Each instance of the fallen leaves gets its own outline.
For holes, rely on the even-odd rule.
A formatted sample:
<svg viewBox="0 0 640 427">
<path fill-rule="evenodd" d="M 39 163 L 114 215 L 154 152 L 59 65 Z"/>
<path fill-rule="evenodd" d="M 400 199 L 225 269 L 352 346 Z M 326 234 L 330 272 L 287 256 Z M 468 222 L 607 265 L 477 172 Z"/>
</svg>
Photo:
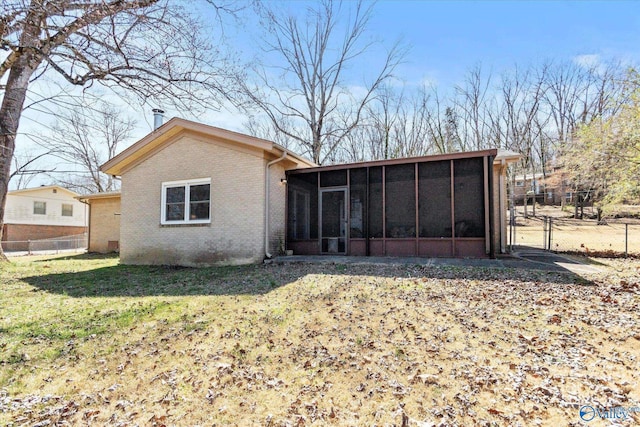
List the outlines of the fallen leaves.
<svg viewBox="0 0 640 427">
<path fill-rule="evenodd" d="M 354 425 L 370 424 L 415 426 L 567 423 L 576 419 L 580 405 L 626 405 L 639 400 L 640 378 L 636 368 L 639 310 L 638 270 L 589 278 L 591 285 L 559 273 L 413 266 L 316 266 L 315 265 L 256 266 L 256 271 L 283 285 L 269 292 L 205 296 L 154 297 L 142 307 L 162 306 L 165 311 L 140 317 L 134 327 L 110 330 L 111 336 L 65 339 L 55 370 L 36 359 L 15 358 L 10 366 L 26 367 L 12 374 L 24 383 L 39 375 L 38 388 L 29 393 L 8 394 L 12 383 L 0 390 L 0 413 L 15 425 L 44 423 L 102 425 L 244 425 L 299 426 L 317 424 Z M 220 286 L 218 279 L 208 278 L 211 287 Z M 111 309 L 97 312 L 114 317 Z M 25 349 L 12 354 L 27 354 Z"/>
<path fill-rule="evenodd" d="M 560 325 L 562 323 L 562 319 L 560 315 L 556 314 L 553 314 L 548 318 L 547 323 L 550 324 Z"/>
</svg>

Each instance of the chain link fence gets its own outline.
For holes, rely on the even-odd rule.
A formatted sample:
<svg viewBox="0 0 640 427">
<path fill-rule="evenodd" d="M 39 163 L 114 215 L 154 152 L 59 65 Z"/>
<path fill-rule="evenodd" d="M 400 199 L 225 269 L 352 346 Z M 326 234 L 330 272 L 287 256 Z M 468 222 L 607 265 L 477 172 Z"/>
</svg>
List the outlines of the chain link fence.
<svg viewBox="0 0 640 427">
<path fill-rule="evenodd" d="M 3 251 L 9 255 L 40 253 L 58 253 L 62 251 L 84 251 L 88 246 L 88 236 L 85 232 L 84 234 L 45 239 L 17 241 L 1 241 Z"/>
<path fill-rule="evenodd" d="M 525 247 L 531 247 L 554 252 L 577 253 L 587 255 L 610 256 L 640 256 L 640 220 L 627 218 L 621 219 L 609 219 L 599 222 L 595 219 L 576 219 L 569 217 L 557 217 L 544 215 L 530 216 L 525 216 L 520 212 L 514 212 L 510 217 L 510 225 L 509 242 L 512 248 Z"/>
</svg>

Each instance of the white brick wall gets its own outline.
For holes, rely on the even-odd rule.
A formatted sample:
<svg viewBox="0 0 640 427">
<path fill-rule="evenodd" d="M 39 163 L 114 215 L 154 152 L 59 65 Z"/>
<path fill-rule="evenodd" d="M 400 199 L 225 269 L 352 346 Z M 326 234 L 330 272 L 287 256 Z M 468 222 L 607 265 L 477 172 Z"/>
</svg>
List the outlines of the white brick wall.
<svg viewBox="0 0 640 427">
<path fill-rule="evenodd" d="M 186 134 L 122 175 L 121 237 L 120 246 L 121 262 L 128 264 L 175 264 L 193 266 L 248 263 L 262 261 L 264 252 L 264 168 L 267 162 L 260 153 L 251 154 L 200 140 Z M 211 224 L 200 225 L 160 226 L 162 182 L 194 179 L 211 177 Z M 271 214 L 273 230 L 284 230 L 284 186 L 280 186 L 280 179 L 285 174 L 272 172 L 272 188 L 279 186 L 282 191 L 272 191 L 272 201 L 274 205 L 282 205 Z"/>
</svg>

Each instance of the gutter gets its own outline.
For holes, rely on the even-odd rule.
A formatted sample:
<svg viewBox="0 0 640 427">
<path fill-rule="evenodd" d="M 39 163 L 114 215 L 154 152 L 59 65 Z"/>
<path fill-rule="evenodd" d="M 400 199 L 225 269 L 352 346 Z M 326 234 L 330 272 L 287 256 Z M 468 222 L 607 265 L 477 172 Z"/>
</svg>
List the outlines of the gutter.
<svg viewBox="0 0 640 427">
<path fill-rule="evenodd" d="M 288 153 L 285 148 L 281 157 L 267 163 L 265 171 L 265 233 L 264 237 L 265 251 L 265 255 L 267 259 L 271 259 L 273 255 L 269 251 L 270 220 L 270 212 L 269 208 L 270 204 L 270 167 L 275 164 L 282 161 L 287 157 Z"/>
</svg>

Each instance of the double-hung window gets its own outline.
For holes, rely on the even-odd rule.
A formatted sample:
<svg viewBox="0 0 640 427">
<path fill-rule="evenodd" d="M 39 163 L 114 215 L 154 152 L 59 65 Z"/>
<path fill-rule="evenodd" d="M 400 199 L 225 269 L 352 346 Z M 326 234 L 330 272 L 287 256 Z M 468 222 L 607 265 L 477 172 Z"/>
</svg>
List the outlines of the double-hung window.
<svg viewBox="0 0 640 427">
<path fill-rule="evenodd" d="M 46 215 L 46 202 L 38 201 L 34 201 L 33 208 L 33 214 L 36 215 Z"/>
<path fill-rule="evenodd" d="M 210 223 L 211 213 L 211 205 L 210 201 L 211 190 L 211 180 L 207 178 L 187 181 L 182 181 L 166 182 L 162 184 L 162 203 L 161 224 L 197 224 Z"/>
<path fill-rule="evenodd" d="M 62 204 L 62 208 L 61 215 L 63 216 L 72 217 L 73 215 L 73 205 L 71 204 Z"/>
</svg>

